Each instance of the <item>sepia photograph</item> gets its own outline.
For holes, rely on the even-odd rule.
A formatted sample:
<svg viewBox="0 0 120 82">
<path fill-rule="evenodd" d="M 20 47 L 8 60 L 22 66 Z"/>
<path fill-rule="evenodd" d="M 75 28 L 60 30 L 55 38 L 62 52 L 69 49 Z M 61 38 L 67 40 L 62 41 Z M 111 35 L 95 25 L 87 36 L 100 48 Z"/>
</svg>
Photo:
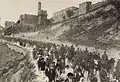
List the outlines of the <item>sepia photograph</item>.
<svg viewBox="0 0 120 82">
<path fill-rule="evenodd" d="M 0 82 L 120 82 L 120 0 L 0 0 L 0 59 Z"/>
</svg>

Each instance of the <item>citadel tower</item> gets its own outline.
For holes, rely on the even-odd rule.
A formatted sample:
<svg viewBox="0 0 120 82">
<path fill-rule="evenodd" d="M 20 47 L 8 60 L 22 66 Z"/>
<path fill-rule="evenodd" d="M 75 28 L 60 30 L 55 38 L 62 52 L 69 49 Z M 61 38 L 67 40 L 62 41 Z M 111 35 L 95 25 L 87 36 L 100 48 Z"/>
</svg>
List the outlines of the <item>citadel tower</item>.
<svg viewBox="0 0 120 82">
<path fill-rule="evenodd" d="M 43 10 L 42 10 L 41 6 L 41 2 L 38 2 L 38 25 L 45 25 L 46 24 L 47 16 L 47 11 Z"/>
</svg>

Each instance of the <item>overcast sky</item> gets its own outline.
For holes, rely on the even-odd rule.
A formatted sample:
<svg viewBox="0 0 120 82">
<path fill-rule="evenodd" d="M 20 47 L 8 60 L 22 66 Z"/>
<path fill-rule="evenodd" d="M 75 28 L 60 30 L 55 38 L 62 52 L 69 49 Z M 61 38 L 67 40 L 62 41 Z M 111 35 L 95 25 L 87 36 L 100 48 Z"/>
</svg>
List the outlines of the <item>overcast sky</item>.
<svg viewBox="0 0 120 82">
<path fill-rule="evenodd" d="M 81 3 L 87 1 L 92 1 L 94 3 L 101 1 L 102 0 L 0 0 L 0 15 L 1 19 L 0 23 L 3 25 L 5 20 L 9 20 L 14 21 L 18 20 L 18 19 L 21 13 L 22 14 L 26 14 L 24 13 L 29 14 L 37 14 L 37 8 L 38 10 L 37 6 L 38 7 L 37 3 L 40 1 L 42 2 L 42 8 L 46 10 L 47 10 L 49 17 L 51 17 L 53 13 L 62 9 L 66 8 L 70 6 L 77 6 Z"/>
</svg>

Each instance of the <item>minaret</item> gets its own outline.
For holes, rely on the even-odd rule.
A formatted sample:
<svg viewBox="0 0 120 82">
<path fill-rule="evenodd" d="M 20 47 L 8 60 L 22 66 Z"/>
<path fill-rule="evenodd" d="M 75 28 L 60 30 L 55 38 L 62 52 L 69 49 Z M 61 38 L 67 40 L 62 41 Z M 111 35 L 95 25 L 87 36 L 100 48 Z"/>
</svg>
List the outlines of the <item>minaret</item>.
<svg viewBox="0 0 120 82">
<path fill-rule="evenodd" d="M 41 10 L 41 2 L 38 2 L 38 10 Z"/>
<path fill-rule="evenodd" d="M 41 2 L 38 2 L 38 15 L 42 14 L 41 13 Z"/>
<path fill-rule="evenodd" d="M 41 2 L 38 2 L 38 24 L 41 25 L 42 19 L 42 11 L 41 6 Z"/>
<path fill-rule="evenodd" d="M 38 2 L 38 25 L 44 25 L 47 19 L 47 11 L 43 10 L 42 10 L 41 6 L 41 2 Z"/>
</svg>

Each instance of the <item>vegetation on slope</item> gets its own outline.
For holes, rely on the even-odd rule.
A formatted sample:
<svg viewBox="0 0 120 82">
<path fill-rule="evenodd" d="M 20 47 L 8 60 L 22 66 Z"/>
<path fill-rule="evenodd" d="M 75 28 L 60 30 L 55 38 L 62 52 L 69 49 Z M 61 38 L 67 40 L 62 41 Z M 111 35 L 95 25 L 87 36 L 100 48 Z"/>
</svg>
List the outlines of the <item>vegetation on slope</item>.
<svg viewBox="0 0 120 82">
<path fill-rule="evenodd" d="M 38 41 L 42 39 L 46 39 L 51 41 L 55 41 L 68 42 L 78 45 L 85 45 L 89 46 L 100 47 L 104 45 L 104 47 L 112 47 L 116 45 L 118 45 L 119 40 L 119 29 L 118 12 L 119 14 L 117 7 L 113 4 L 106 4 L 108 5 L 104 5 L 97 9 L 93 11 L 91 11 L 87 13 L 86 14 L 71 18 L 72 19 L 67 20 L 51 25 L 47 26 L 47 28 L 41 29 L 38 34 L 29 36 L 25 35 L 24 37 L 26 37 L 32 39 L 37 39 Z M 117 40 L 115 39 L 117 36 Z"/>
</svg>

